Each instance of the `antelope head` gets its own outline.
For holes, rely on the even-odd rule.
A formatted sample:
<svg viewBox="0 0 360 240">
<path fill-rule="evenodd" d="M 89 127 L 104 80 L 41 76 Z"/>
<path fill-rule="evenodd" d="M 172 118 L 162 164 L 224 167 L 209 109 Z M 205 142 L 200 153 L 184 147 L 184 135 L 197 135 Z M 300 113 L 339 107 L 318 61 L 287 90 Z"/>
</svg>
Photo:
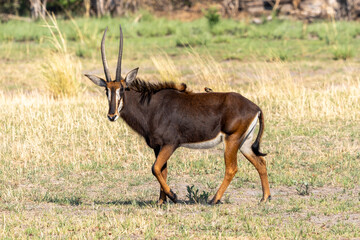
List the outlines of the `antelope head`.
<svg viewBox="0 0 360 240">
<path fill-rule="evenodd" d="M 108 99 L 109 107 L 108 115 L 107 116 L 110 121 L 115 121 L 117 120 L 124 105 L 124 92 L 129 90 L 130 83 L 135 80 L 139 68 L 132 69 L 127 75 L 124 79 L 121 75 L 121 67 L 123 47 L 123 37 L 121 25 L 120 26 L 120 41 L 118 59 L 116 71 L 116 77 L 114 81 L 112 81 L 107 62 L 105 54 L 105 40 L 107 29 L 106 27 L 102 38 L 101 45 L 101 53 L 103 66 L 106 80 L 97 76 L 85 74 L 92 82 L 101 87 L 104 87 Z"/>
</svg>

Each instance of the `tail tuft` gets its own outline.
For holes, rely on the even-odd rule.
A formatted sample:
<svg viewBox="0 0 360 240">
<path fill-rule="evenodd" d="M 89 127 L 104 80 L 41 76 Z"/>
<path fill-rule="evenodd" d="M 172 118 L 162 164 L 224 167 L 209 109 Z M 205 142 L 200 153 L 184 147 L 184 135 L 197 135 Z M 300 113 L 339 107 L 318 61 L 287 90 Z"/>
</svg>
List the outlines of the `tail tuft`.
<svg viewBox="0 0 360 240">
<path fill-rule="evenodd" d="M 255 143 L 251 146 L 252 150 L 255 154 L 255 155 L 260 156 L 265 156 L 268 154 L 262 153 L 259 151 L 259 142 L 253 142 Z"/>
<path fill-rule="evenodd" d="M 258 135 L 255 141 L 252 145 L 251 147 L 253 152 L 258 156 L 266 156 L 267 154 L 262 153 L 259 151 L 261 138 L 263 133 L 264 127 L 264 117 L 262 111 L 260 111 L 259 116 L 258 114 L 260 125 Z"/>
</svg>

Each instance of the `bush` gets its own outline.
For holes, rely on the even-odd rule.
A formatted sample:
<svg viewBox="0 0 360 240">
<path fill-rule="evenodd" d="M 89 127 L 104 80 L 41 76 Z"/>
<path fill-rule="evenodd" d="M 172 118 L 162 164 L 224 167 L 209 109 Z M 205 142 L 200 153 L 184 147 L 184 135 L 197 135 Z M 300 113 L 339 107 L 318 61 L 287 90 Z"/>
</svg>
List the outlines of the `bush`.
<svg viewBox="0 0 360 240">
<path fill-rule="evenodd" d="M 208 22 L 209 27 L 211 28 L 213 27 L 220 22 L 220 15 L 218 14 L 218 10 L 215 8 L 209 8 L 205 13 L 204 15 Z"/>
</svg>

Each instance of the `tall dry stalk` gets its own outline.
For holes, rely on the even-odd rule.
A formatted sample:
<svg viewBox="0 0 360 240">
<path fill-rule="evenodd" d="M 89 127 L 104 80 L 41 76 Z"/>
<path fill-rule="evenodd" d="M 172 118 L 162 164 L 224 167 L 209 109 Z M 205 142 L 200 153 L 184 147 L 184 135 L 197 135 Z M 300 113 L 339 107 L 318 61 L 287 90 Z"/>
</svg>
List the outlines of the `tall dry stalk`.
<svg viewBox="0 0 360 240">
<path fill-rule="evenodd" d="M 152 56 L 151 59 L 152 61 L 159 73 L 162 81 L 172 81 L 176 83 L 180 83 L 181 81 L 181 74 L 179 70 L 176 67 L 174 63 L 170 57 L 165 53 L 164 54 L 156 56 Z"/>
<path fill-rule="evenodd" d="M 197 88 L 195 87 L 196 90 L 203 91 L 204 87 L 208 87 L 216 89 L 216 91 L 230 91 L 231 87 L 230 82 L 231 76 L 224 71 L 220 63 L 216 62 L 212 56 L 208 55 L 204 56 L 200 56 L 195 50 L 191 49 L 188 55 L 189 63 L 194 76 L 192 76 L 191 80 L 202 85 Z M 160 74 L 161 80 L 166 81 L 171 81 L 179 83 L 184 81 L 182 78 L 182 73 L 178 70 L 173 61 L 165 52 L 164 54 L 156 56 L 150 57 L 153 63 Z"/>
<path fill-rule="evenodd" d="M 191 68 L 197 81 L 201 82 L 204 86 L 212 88 L 216 91 L 231 91 L 231 86 L 230 82 L 231 76 L 226 73 L 220 63 L 217 62 L 212 56 L 208 54 L 204 56 L 200 56 L 195 50 L 191 49 L 188 55 L 191 63 Z"/>
</svg>

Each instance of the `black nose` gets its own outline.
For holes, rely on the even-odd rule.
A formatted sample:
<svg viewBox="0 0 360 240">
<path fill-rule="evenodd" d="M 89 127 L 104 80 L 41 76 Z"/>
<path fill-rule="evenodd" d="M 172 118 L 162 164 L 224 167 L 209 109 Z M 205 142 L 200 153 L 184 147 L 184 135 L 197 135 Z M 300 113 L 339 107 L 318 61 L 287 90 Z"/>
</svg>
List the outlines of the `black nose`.
<svg viewBox="0 0 360 240">
<path fill-rule="evenodd" d="M 109 116 L 108 114 L 108 119 L 111 121 L 115 121 L 117 117 L 117 115 Z"/>
</svg>

